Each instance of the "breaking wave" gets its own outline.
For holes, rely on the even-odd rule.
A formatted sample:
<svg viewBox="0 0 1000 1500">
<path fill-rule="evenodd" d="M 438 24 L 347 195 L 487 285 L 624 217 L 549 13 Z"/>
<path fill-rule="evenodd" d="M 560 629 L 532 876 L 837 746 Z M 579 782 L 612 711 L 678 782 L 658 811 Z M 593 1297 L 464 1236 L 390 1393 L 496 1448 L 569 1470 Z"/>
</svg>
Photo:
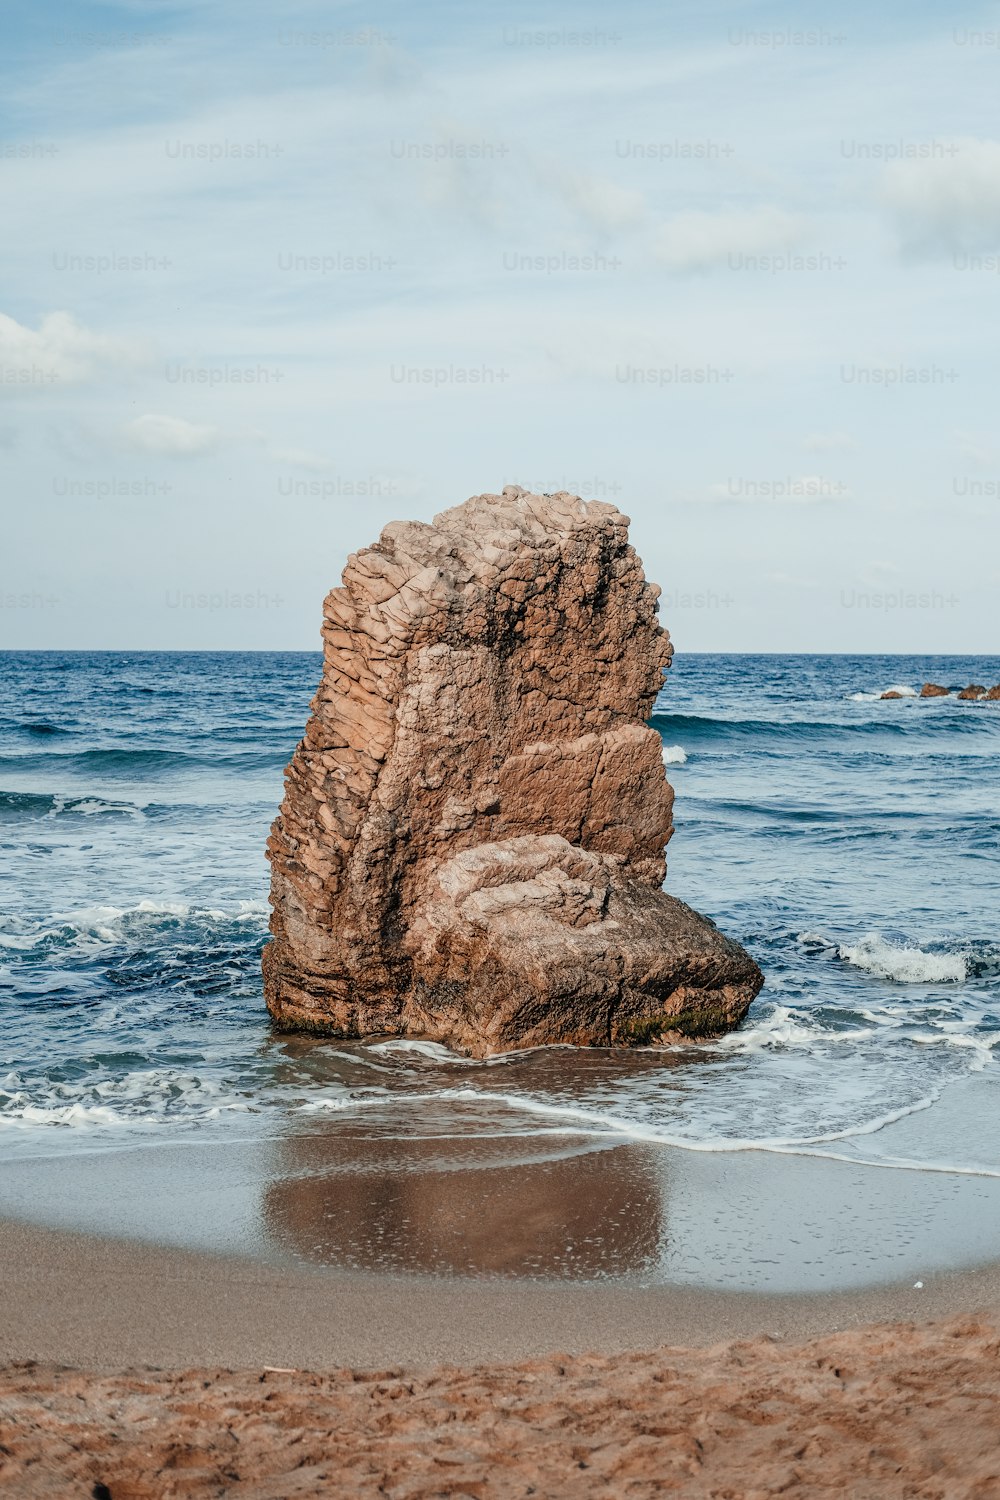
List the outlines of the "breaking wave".
<svg viewBox="0 0 1000 1500">
<path fill-rule="evenodd" d="M 204 1074 L 170 1067 L 151 1068 L 133 1067 L 123 1076 L 95 1075 L 83 1081 L 27 1079 L 15 1070 L 0 1079 L 0 1126 L 27 1129 L 40 1126 L 69 1127 L 76 1130 L 120 1130 L 138 1127 L 160 1127 L 177 1122 L 191 1124 L 216 1120 L 226 1113 L 249 1113 L 254 1107 L 252 1097 L 241 1097 Z"/>
<path fill-rule="evenodd" d="M 968 971 L 966 958 L 960 953 L 928 952 L 914 945 L 902 945 L 891 942 L 878 933 L 866 934 L 857 944 L 840 946 L 839 955 L 843 960 L 880 978 L 903 984 L 960 983 L 965 981 Z"/>
<path fill-rule="evenodd" d="M 886 693 L 897 694 L 901 699 L 918 698 L 917 690 L 908 685 L 893 684 L 873 692 L 863 691 L 852 692 L 849 696 L 850 701 L 858 702 L 867 701 L 880 701 Z"/>
<path fill-rule="evenodd" d="M 171 947 L 179 936 L 188 939 L 220 938 L 229 930 L 245 934 L 248 929 L 263 936 L 269 911 L 265 901 L 239 901 L 233 910 L 198 906 L 187 902 L 144 899 L 132 906 L 97 905 L 54 914 L 43 921 L 0 915 L 0 949 L 17 950 L 26 955 L 34 950 L 76 949 L 81 956 L 92 952 L 95 946 L 134 945 L 139 941 L 151 947 Z"/>
</svg>

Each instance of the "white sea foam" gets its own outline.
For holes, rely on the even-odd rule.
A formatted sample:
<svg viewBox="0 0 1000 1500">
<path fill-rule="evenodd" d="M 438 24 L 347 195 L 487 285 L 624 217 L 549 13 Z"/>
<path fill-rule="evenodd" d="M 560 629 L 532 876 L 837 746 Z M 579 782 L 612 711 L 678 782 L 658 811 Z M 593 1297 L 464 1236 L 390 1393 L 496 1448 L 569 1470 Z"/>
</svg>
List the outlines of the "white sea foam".
<svg viewBox="0 0 1000 1500">
<path fill-rule="evenodd" d="M 23 930 L 25 924 L 19 923 L 21 930 L 11 931 L 10 930 L 0 933 L 0 949 L 4 948 L 16 951 L 29 951 L 37 945 L 40 940 L 39 929 Z"/>
<path fill-rule="evenodd" d="M 866 1154 L 831 1148 L 872 1137 L 910 1117 L 932 1109 L 942 1096 L 943 1088 L 933 1088 L 926 1096 L 838 1130 L 813 1135 L 757 1137 L 697 1136 L 621 1116 L 564 1106 L 554 1106 L 520 1095 L 479 1093 L 471 1089 L 451 1090 L 440 1097 L 489 1100 L 519 1110 L 562 1121 L 567 1132 L 601 1136 L 607 1135 L 671 1146 L 683 1150 L 709 1154 L 759 1152 L 833 1160 L 859 1166 L 1000 1178 L 1000 1166 L 983 1163 L 961 1163 L 883 1154 L 868 1149 Z"/>
<path fill-rule="evenodd" d="M 944 1087 L 936 1087 L 917 1099 L 837 1129 L 815 1134 L 749 1137 L 685 1131 L 683 1120 L 662 1124 L 612 1111 L 552 1103 L 527 1095 L 459 1087 L 401 1096 L 326 1097 L 301 1106 L 302 1113 L 332 1112 L 339 1113 L 375 1107 L 424 1106 L 430 1102 L 470 1104 L 486 1108 L 494 1106 L 538 1120 L 537 1130 L 523 1131 L 504 1129 L 501 1134 L 565 1135 L 646 1142 L 692 1152 L 712 1154 L 759 1152 L 837 1161 L 854 1166 L 1000 1178 L 1000 1167 L 990 1163 L 947 1161 L 883 1153 L 862 1143 L 912 1116 L 931 1110 L 941 1099 Z M 435 1133 L 434 1139 L 464 1138 L 464 1132 Z M 479 1139 L 495 1133 L 480 1126 L 476 1129 Z"/>
<path fill-rule="evenodd" d="M 53 798 L 53 804 L 49 812 L 45 815 L 45 819 L 54 819 L 63 814 L 94 816 L 113 814 L 128 816 L 136 820 L 145 820 L 145 814 L 141 807 L 131 802 L 126 803 L 114 802 L 95 796 L 76 798 L 56 794 Z"/>
<path fill-rule="evenodd" d="M 827 950 L 836 950 L 837 944 L 823 933 L 812 931 L 806 931 L 798 934 L 796 939 L 799 944 L 805 948 L 818 951 Z"/>
<path fill-rule="evenodd" d="M 401 1037 L 366 1044 L 364 1051 L 387 1057 L 397 1056 L 404 1057 L 408 1054 L 420 1055 L 434 1062 L 480 1069 L 507 1066 L 535 1052 L 550 1052 L 560 1049 L 575 1053 L 578 1049 L 571 1043 L 553 1043 L 532 1047 L 513 1049 L 482 1058 L 473 1057 L 454 1052 L 442 1044 L 416 1038 Z M 346 1054 L 334 1054 L 347 1056 L 350 1061 L 357 1062 L 360 1058 Z"/>
<path fill-rule="evenodd" d="M 967 960 L 959 953 L 928 953 L 914 945 L 894 944 L 876 931 L 865 935 L 857 944 L 841 946 L 838 951 L 842 960 L 878 977 L 900 983 L 914 983 L 963 982 L 967 976 Z"/>
<path fill-rule="evenodd" d="M 407 1038 L 393 1038 L 383 1042 L 370 1044 L 366 1050 L 383 1055 L 414 1054 L 428 1058 L 438 1063 L 461 1064 L 466 1063 L 470 1060 L 455 1053 L 442 1044 L 426 1040 Z"/>
<path fill-rule="evenodd" d="M 974 1035 L 971 1031 L 971 1024 L 959 1021 L 949 1022 L 931 1022 L 937 1029 L 937 1035 L 914 1035 L 911 1039 L 916 1044 L 927 1046 L 942 1044 L 965 1050 L 970 1053 L 969 1070 L 978 1073 L 990 1068 L 994 1062 L 994 1049 L 1000 1041 L 1000 1036 L 994 1035 L 988 1038 Z"/>
<path fill-rule="evenodd" d="M 712 1044 L 720 1051 L 750 1055 L 776 1047 L 813 1050 L 822 1042 L 840 1043 L 866 1040 L 875 1035 L 875 1025 L 860 1029 L 822 1030 L 807 1013 L 776 1004 L 771 1011 L 753 1024 L 743 1026 Z"/>
<path fill-rule="evenodd" d="M 98 905 L 54 913 L 46 923 L 32 923 L 22 918 L 0 917 L 0 948 L 27 951 L 51 939 L 71 940 L 85 948 L 96 943 L 119 943 L 135 930 L 133 923 L 148 921 L 155 928 L 157 918 L 169 918 L 200 923 L 235 923 L 251 926 L 261 926 L 268 913 L 267 902 L 241 899 L 232 910 L 195 906 L 188 903 L 145 899 L 129 907 Z"/>
<path fill-rule="evenodd" d="M 121 1130 L 162 1125 L 172 1121 L 208 1121 L 232 1112 L 247 1112 L 253 1107 L 250 1101 L 225 1090 L 213 1080 L 167 1067 L 134 1071 L 124 1077 L 77 1083 L 25 1080 L 16 1072 L 8 1074 L 0 1083 L 0 1127 L 25 1129 L 40 1126 L 66 1126 L 78 1129 L 100 1128 Z"/>
<path fill-rule="evenodd" d="M 817 1146 L 872 1135 L 912 1115 L 929 1109 L 938 1101 L 941 1091 L 937 1089 L 919 1099 L 838 1130 L 801 1136 L 732 1137 L 717 1135 L 700 1135 L 617 1114 L 570 1105 L 553 1104 L 527 1095 L 459 1088 L 438 1091 L 409 1100 L 414 1103 L 432 1099 L 495 1104 L 575 1125 L 585 1133 L 620 1135 L 632 1139 L 660 1143 L 691 1151 L 717 1153 L 731 1151 L 788 1150 Z"/>
<path fill-rule="evenodd" d="M 665 765 L 681 765 L 686 764 L 688 757 L 686 751 L 680 746 L 663 746 L 662 753 L 662 758 Z"/>
<path fill-rule="evenodd" d="M 153 1123 L 152 1117 L 133 1116 L 126 1117 L 107 1106 L 89 1106 L 79 1103 L 56 1106 L 44 1106 L 25 1103 L 21 1107 L 0 1111 L 0 1126 L 30 1128 L 36 1126 L 62 1125 L 83 1129 L 97 1127 L 132 1127 L 146 1123 Z"/>
<path fill-rule="evenodd" d="M 850 701 L 879 701 L 885 693 L 894 693 L 903 698 L 917 698 L 918 694 L 915 688 L 908 685 L 895 684 L 872 692 L 859 691 L 849 695 Z"/>
</svg>

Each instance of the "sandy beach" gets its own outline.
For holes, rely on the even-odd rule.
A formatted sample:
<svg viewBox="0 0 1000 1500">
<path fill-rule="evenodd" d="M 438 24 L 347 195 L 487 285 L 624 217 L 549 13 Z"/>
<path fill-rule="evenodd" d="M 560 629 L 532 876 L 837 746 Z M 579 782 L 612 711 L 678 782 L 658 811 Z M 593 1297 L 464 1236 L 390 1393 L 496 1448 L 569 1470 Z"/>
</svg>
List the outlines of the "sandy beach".
<svg viewBox="0 0 1000 1500">
<path fill-rule="evenodd" d="M 910 1283 L 828 1294 L 752 1294 L 675 1287 L 390 1275 L 271 1265 L 248 1259 L 195 1253 L 2 1221 L 0 1227 L 0 1357 L 6 1363 L 26 1359 L 112 1371 L 131 1365 L 178 1369 L 198 1365 L 252 1366 L 269 1364 L 321 1369 L 399 1364 L 412 1368 L 538 1358 L 553 1352 L 615 1354 L 671 1345 L 699 1345 L 759 1336 L 797 1340 L 882 1322 L 918 1322 L 1000 1310 L 1000 1264 L 931 1278 L 918 1289 Z"/>
<path fill-rule="evenodd" d="M 0 1492 L 20 1497 L 307 1496 L 702 1494 L 734 1500 L 765 1495 L 990 1496 L 1000 1482 L 992 1424 L 1000 1395 L 994 1326 L 1000 1311 L 1000 1266 L 984 1254 L 997 1196 L 993 1179 L 910 1172 L 763 1152 L 723 1154 L 551 1139 L 354 1139 L 320 1123 L 273 1141 L 153 1144 L 7 1162 L 0 1177 Z"/>
<path fill-rule="evenodd" d="M 715 1495 L 991 1496 L 1000 1490 L 998 1338 L 991 1311 L 1000 1308 L 1000 1268 L 994 1266 L 913 1286 L 822 1296 L 755 1296 L 690 1290 L 361 1275 L 284 1267 L 47 1230 L 7 1221 L 1 1225 L 0 1398 L 0 1487 L 11 1496 L 109 1495 L 115 1500 L 173 1496 L 466 1495 Z"/>
</svg>

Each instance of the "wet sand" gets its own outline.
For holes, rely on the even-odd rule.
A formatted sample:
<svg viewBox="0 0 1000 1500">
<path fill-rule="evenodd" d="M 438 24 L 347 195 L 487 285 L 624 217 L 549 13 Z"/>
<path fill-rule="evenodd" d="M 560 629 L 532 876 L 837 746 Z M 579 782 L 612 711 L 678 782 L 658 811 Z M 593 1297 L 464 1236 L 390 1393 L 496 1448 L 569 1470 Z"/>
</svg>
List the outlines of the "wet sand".
<svg viewBox="0 0 1000 1500">
<path fill-rule="evenodd" d="M 267 1500 L 312 1496 L 702 1495 L 740 1500 L 779 1494 L 938 1499 L 998 1496 L 1000 1264 L 991 1263 L 1000 1219 L 1000 1182 L 760 1153 L 706 1154 L 559 1138 L 381 1137 L 316 1126 L 276 1140 L 162 1144 L 7 1162 L 0 1175 L 0 1490 L 15 1497 L 111 1496 L 113 1500 L 232 1495 Z"/>
<path fill-rule="evenodd" d="M 736 1293 L 676 1287 L 389 1275 L 270 1264 L 44 1229 L 0 1221 L 0 1361 L 37 1360 L 111 1371 L 134 1365 L 178 1370 L 195 1365 L 257 1366 L 267 1364 L 316 1369 L 513 1361 L 559 1352 L 613 1354 L 674 1344 L 703 1345 L 761 1335 L 799 1339 L 878 1322 L 913 1321 L 1000 1310 L 1000 1265 L 929 1278 L 919 1290 L 909 1283 L 858 1291 L 812 1295 Z"/>
<path fill-rule="evenodd" d="M 370 1273 L 388 1277 L 512 1278 L 732 1294 L 849 1293 L 880 1285 L 922 1282 L 993 1260 L 1000 1242 L 1000 1179 L 941 1172 L 902 1171 L 773 1152 L 697 1152 L 651 1143 L 546 1135 L 439 1133 L 447 1123 L 415 1108 L 409 1112 L 413 1135 L 380 1135 L 364 1121 L 313 1121 L 273 1138 L 155 1141 L 111 1149 L 100 1143 L 60 1155 L 33 1156 L 0 1164 L 0 1219 L 263 1262 L 276 1267 Z"/>
</svg>

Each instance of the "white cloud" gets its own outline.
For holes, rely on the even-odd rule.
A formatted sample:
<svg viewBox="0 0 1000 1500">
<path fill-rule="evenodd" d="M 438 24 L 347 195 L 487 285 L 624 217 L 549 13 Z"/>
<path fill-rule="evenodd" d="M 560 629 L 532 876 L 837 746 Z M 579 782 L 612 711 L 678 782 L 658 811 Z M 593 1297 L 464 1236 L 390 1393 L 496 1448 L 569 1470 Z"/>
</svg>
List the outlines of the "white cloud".
<svg viewBox="0 0 1000 1500">
<path fill-rule="evenodd" d="M 801 441 L 801 447 L 810 452 L 819 453 L 844 452 L 852 451 L 856 445 L 850 435 L 844 432 L 837 431 L 828 433 L 809 433 Z"/>
<path fill-rule="evenodd" d="M 59 389 L 63 386 L 84 384 L 109 370 L 134 368 L 145 361 L 148 352 L 139 341 L 99 334 L 85 327 L 66 311 L 55 311 L 44 316 L 37 330 L 21 324 L 6 314 L 0 315 L 0 388 L 9 392 Z"/>
<path fill-rule="evenodd" d="M 958 451 L 962 460 L 977 467 L 994 467 L 998 461 L 996 449 L 993 442 L 966 431 L 957 431 L 955 435 Z"/>
<path fill-rule="evenodd" d="M 592 174 L 569 171 L 554 173 L 549 180 L 570 208 L 574 210 L 588 228 L 602 232 L 616 231 L 638 224 L 644 216 L 644 198 L 640 192 L 623 187 L 613 181 Z"/>
<path fill-rule="evenodd" d="M 1000 141 L 963 139 L 932 144 L 948 154 L 918 160 L 893 163 L 886 171 L 882 183 L 882 199 L 894 218 L 902 251 L 911 255 L 928 256 L 1000 250 Z"/>
<path fill-rule="evenodd" d="M 870 560 L 860 571 L 860 581 L 868 587 L 876 588 L 890 585 L 901 573 L 900 567 L 895 563 L 876 560 Z"/>
<path fill-rule="evenodd" d="M 323 470 L 330 467 L 330 461 L 321 455 L 306 449 L 294 448 L 271 448 L 270 456 L 289 465 L 315 471 Z"/>
<path fill-rule="evenodd" d="M 750 504 L 758 503 L 806 505 L 846 500 L 852 497 L 850 489 L 844 482 L 819 475 L 787 475 L 783 476 L 730 476 L 726 481 L 712 484 L 700 498 L 708 502 Z"/>
<path fill-rule="evenodd" d="M 195 424 L 182 419 L 164 415 L 146 414 L 129 422 L 124 429 L 126 440 L 134 447 L 153 454 L 171 457 L 191 457 L 212 451 L 217 447 L 221 437 L 219 429 L 213 426 Z"/>
<path fill-rule="evenodd" d="M 819 589 L 822 585 L 818 579 L 779 570 L 770 572 L 765 575 L 766 581 L 781 587 L 810 590 Z"/>
<path fill-rule="evenodd" d="M 221 428 L 213 425 L 192 423 L 184 419 L 161 414 L 148 413 L 132 420 L 122 430 L 128 445 L 146 452 L 168 457 L 191 457 L 214 451 L 224 444 L 228 447 L 263 451 L 267 457 L 289 466 L 316 472 L 331 469 L 331 460 L 307 448 L 277 446 L 269 442 L 265 433 L 255 428 Z"/>
<path fill-rule="evenodd" d="M 657 258 L 671 271 L 701 270 L 725 264 L 730 256 L 765 254 L 786 248 L 801 239 L 805 231 L 805 222 L 800 216 L 772 206 L 712 212 L 698 210 L 683 211 L 676 214 L 663 226 L 657 238 Z"/>
</svg>

